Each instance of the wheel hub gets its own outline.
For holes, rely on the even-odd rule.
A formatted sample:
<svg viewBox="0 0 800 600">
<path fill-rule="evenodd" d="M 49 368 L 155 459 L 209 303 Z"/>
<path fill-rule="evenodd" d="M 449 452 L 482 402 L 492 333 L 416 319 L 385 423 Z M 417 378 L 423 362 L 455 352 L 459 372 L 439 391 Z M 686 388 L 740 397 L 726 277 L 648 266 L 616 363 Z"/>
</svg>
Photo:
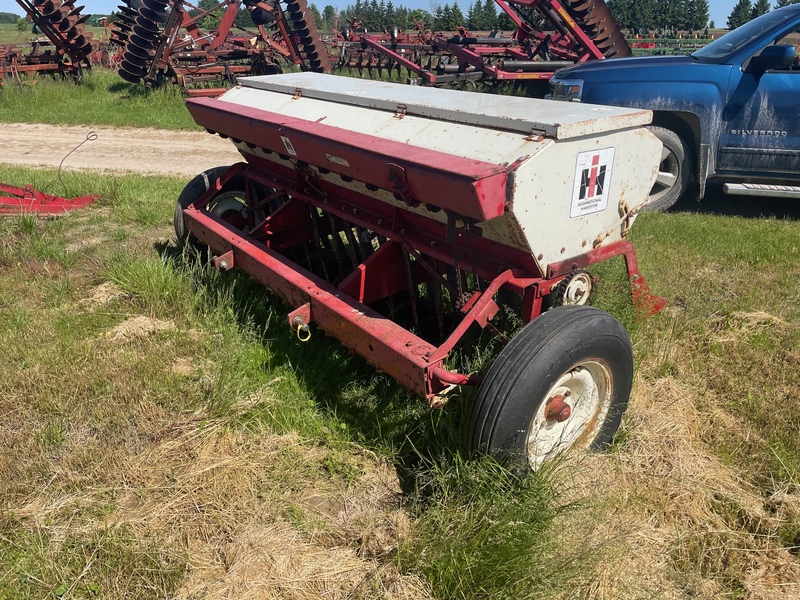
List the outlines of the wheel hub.
<svg viewBox="0 0 800 600">
<path fill-rule="evenodd" d="M 578 365 L 560 377 L 551 388 L 536 413 L 529 429 L 527 445 L 528 459 L 534 469 L 538 468 L 544 461 L 569 448 L 588 449 L 597 436 L 608 413 L 611 401 L 611 376 L 608 367 L 599 361 L 588 361 Z"/>
</svg>

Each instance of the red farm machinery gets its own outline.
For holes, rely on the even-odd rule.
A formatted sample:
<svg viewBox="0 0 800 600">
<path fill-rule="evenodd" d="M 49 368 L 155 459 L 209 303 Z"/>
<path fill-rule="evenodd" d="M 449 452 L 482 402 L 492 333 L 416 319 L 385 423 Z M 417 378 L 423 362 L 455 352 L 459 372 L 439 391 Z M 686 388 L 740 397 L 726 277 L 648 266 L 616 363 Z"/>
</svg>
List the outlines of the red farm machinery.
<svg viewBox="0 0 800 600">
<path fill-rule="evenodd" d="M 28 44 L 13 44 L 0 46 L 0 69 L 2 69 L 2 80 L 22 80 L 21 76 L 32 74 L 44 74 L 70 76 L 79 81 L 85 68 L 90 67 L 90 56 L 97 47 L 97 41 L 92 39 L 92 34 L 85 29 L 89 15 L 81 15 L 82 6 L 75 7 L 75 0 L 16 0 L 36 29 L 41 33 L 41 37 Z"/>
<path fill-rule="evenodd" d="M 346 35 L 339 43 L 339 67 L 369 75 L 395 72 L 400 76 L 405 73 L 412 83 L 435 85 L 459 81 L 494 80 L 507 81 L 547 81 L 556 70 L 582 61 L 630 56 L 631 50 L 604 0 L 496 0 L 497 4 L 517 27 L 509 37 L 495 34 L 478 38 L 462 28 L 455 36 L 427 32 L 422 24 L 416 21 L 417 31 L 403 34 L 396 26 L 381 36 L 360 31 L 360 23 L 353 23 L 346 30 Z"/>
<path fill-rule="evenodd" d="M 197 88 L 196 95 L 212 95 L 220 93 L 219 89 L 202 92 L 203 85 L 233 85 L 237 76 L 281 73 L 283 65 L 295 65 L 303 70 L 330 72 L 331 64 L 306 5 L 306 0 L 289 0 L 275 4 L 252 0 L 224 0 L 211 10 L 192 12 L 192 5 L 182 0 L 130 0 L 119 7 L 120 18 L 113 26 L 111 41 L 121 49 L 120 76 L 127 81 L 154 87 L 169 80 L 188 88 Z M 254 33 L 242 29 L 235 34 L 234 20 L 244 4 L 258 32 Z M 215 20 L 220 13 L 218 26 L 212 31 L 201 29 L 201 25 L 211 14 Z"/>
<path fill-rule="evenodd" d="M 649 111 L 552 102 L 305 73 L 246 78 L 219 98 L 189 98 L 187 105 L 198 125 L 233 142 L 245 160 L 199 174 L 185 187 L 176 204 L 175 227 L 178 240 L 206 246 L 218 270 L 240 269 L 288 303 L 287 323 L 306 341 L 318 327 L 433 405 L 442 403 L 455 386 L 479 386 L 469 433 L 469 447 L 536 466 L 566 448 L 600 449 L 610 442 L 627 404 L 633 377 L 633 354 L 627 331 L 613 316 L 587 304 L 596 280 L 587 269 L 614 256 L 624 259 L 635 305 L 649 315 L 663 308 L 663 300 L 651 295 L 638 268 L 634 249 L 626 238 L 639 209 L 646 203 L 661 157 L 661 143 L 643 127 L 651 121 Z M 504 347 L 487 373 L 460 372 L 451 357 L 477 332 L 497 338 Z"/>
</svg>

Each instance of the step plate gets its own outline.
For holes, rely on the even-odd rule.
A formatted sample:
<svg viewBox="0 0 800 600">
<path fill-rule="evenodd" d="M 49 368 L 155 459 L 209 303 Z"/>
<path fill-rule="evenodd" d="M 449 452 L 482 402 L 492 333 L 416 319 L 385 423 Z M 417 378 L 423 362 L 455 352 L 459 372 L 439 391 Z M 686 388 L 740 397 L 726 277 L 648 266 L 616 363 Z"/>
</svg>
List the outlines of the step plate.
<svg viewBox="0 0 800 600">
<path fill-rule="evenodd" d="M 765 184 L 750 184 L 752 183 L 736 184 L 727 183 L 723 185 L 723 190 L 726 194 L 735 195 L 785 198 L 794 199 L 800 199 L 800 187 L 796 186 L 773 185 Z"/>
</svg>

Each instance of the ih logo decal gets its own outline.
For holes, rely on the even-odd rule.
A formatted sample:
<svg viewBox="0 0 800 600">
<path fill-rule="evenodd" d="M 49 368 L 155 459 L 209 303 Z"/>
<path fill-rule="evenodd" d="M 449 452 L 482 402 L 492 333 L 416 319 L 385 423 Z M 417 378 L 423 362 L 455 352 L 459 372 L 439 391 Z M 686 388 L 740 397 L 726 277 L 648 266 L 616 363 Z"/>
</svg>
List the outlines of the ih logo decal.
<svg viewBox="0 0 800 600">
<path fill-rule="evenodd" d="M 602 211 L 607 207 L 614 155 L 614 148 L 606 148 L 606 149 L 583 152 L 578 154 L 570 214 L 571 219 L 577 217 Z"/>
</svg>

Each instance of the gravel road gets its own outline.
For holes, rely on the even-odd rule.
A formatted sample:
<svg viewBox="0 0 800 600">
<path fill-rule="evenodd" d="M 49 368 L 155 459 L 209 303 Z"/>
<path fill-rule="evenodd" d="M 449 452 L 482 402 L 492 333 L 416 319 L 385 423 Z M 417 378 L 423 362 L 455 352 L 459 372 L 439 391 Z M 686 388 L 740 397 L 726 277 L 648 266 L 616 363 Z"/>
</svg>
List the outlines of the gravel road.
<svg viewBox="0 0 800 600">
<path fill-rule="evenodd" d="M 241 157 L 231 142 L 204 132 L 197 132 L 145 129 L 12 123 L 0 125 L 0 162 L 17 165 L 57 167 L 63 158 L 85 140 L 91 131 L 98 136 L 92 141 L 87 141 L 65 159 L 63 168 L 74 170 L 105 170 L 117 172 L 132 172 L 191 177 L 209 168 L 236 163 Z"/>
</svg>

